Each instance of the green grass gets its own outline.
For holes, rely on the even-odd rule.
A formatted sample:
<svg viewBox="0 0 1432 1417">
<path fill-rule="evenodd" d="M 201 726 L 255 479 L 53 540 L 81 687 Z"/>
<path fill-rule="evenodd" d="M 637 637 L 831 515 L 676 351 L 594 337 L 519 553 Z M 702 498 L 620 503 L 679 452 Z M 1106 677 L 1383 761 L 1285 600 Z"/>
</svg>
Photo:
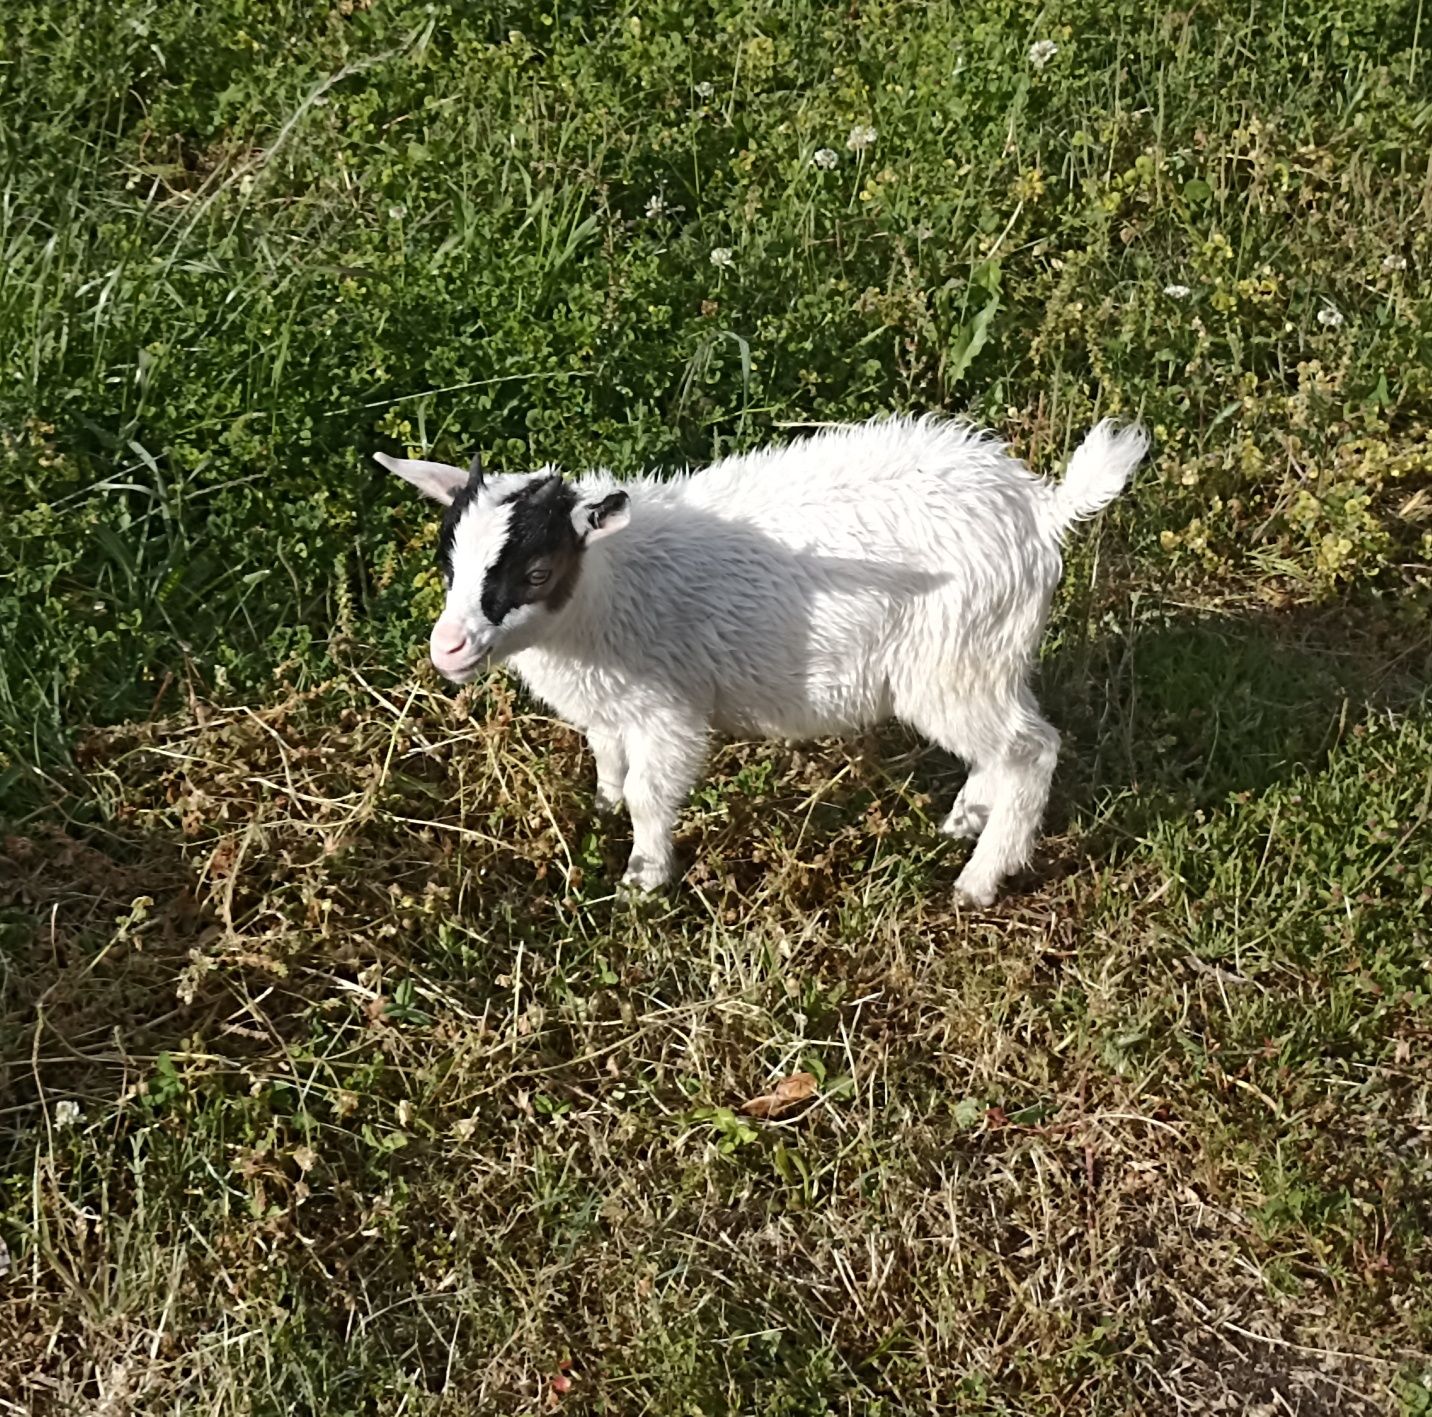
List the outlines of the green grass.
<svg viewBox="0 0 1432 1417">
<path fill-rule="evenodd" d="M 1432 457 L 1428 25 L 1419 0 L 1289 0 L 1284 6 L 973 3 L 579 6 L 137 0 L 111 5 L 10 0 L 0 20 L 0 1270 L 0 1413 L 897 1413 L 1432 1413 Z M 426 514 L 366 457 L 401 445 L 506 466 L 676 467 L 827 420 L 930 407 L 972 413 L 1047 470 L 1103 412 L 1142 414 L 1158 443 L 1138 486 L 1075 546 L 1041 667 L 1041 698 L 1067 737 L 1046 835 L 1033 867 L 987 915 L 952 909 L 961 854 L 934 833 L 960 768 L 894 730 L 845 744 L 725 747 L 682 823 L 683 885 L 640 909 L 613 900 L 626 825 L 595 820 L 583 747 L 498 678 L 453 697 L 421 662 L 436 595 Z M 740 1103 L 802 1069 L 819 1080 L 815 1103 L 773 1123 L 743 1117 Z"/>
</svg>

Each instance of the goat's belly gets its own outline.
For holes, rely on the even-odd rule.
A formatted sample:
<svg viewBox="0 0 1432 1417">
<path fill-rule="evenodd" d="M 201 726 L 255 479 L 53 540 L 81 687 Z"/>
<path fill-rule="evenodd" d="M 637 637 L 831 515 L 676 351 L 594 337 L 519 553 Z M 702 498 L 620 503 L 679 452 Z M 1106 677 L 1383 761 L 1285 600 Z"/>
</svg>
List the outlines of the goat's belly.
<svg viewBox="0 0 1432 1417">
<path fill-rule="evenodd" d="M 847 658 L 825 655 L 813 662 L 794 655 L 783 661 L 727 655 L 710 668 L 692 673 L 689 682 L 669 665 L 653 665 L 616 672 L 578 665 L 538 650 L 520 652 L 508 661 L 530 691 L 565 721 L 585 731 L 601 725 L 619 731 L 634 725 L 656 724 L 673 713 L 699 716 L 719 733 L 737 737 L 806 739 L 849 732 L 891 716 L 892 708 L 888 677 L 876 654 L 864 646 Z"/>
<path fill-rule="evenodd" d="M 884 620 L 862 605 L 859 617 L 846 612 L 840 623 L 831 623 L 828 614 L 812 620 L 803 637 L 791 636 L 781 650 L 768 643 L 749 658 L 731 654 L 719 662 L 712 725 L 722 732 L 738 736 L 801 739 L 845 733 L 888 717 L 893 710 L 883 642 Z"/>
<path fill-rule="evenodd" d="M 823 680 L 803 685 L 801 693 L 742 692 L 734 687 L 718 694 L 712 724 L 720 733 L 740 737 L 806 739 L 850 732 L 889 717 L 892 711 L 889 690 L 883 676 Z"/>
</svg>

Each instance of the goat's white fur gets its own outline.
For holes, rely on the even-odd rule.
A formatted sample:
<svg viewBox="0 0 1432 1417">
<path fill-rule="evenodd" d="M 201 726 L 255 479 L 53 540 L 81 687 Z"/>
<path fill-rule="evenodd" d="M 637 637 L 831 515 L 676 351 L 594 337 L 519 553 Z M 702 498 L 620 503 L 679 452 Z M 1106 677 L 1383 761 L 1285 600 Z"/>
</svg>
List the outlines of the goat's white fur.
<svg viewBox="0 0 1432 1417">
<path fill-rule="evenodd" d="M 536 696 L 585 733 L 595 756 L 600 804 L 629 806 L 635 844 L 623 884 L 650 891 L 670 877 L 675 819 L 704 764 L 710 732 L 795 739 L 846 732 L 895 716 L 968 763 L 972 770 L 941 830 L 978 842 L 956 885 L 962 900 L 990 904 L 1003 878 L 1027 863 L 1045 806 L 1060 739 L 1039 710 L 1027 681 L 1061 569 L 1061 539 L 1068 528 L 1117 497 L 1148 448 L 1143 429 L 1099 423 L 1073 455 L 1061 484 L 1036 477 L 995 439 L 959 422 L 898 418 L 829 430 L 781 448 L 728 458 L 699 473 L 618 483 L 605 472 L 583 476 L 575 487 L 587 502 L 619 487 L 630 495 L 630 526 L 585 550 L 576 593 L 559 611 L 543 613 L 538 641 L 495 647 Z M 444 618 L 474 616 L 473 569 L 456 573 Z"/>
</svg>

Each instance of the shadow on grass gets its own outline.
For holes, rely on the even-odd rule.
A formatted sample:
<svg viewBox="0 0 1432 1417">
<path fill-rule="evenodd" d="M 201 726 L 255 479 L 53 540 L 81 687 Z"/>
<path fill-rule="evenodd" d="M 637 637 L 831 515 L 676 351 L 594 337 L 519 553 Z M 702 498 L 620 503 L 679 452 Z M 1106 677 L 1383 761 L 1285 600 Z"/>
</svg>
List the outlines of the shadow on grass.
<svg viewBox="0 0 1432 1417">
<path fill-rule="evenodd" d="M 175 969 L 207 924 L 196 899 L 192 866 L 183 859 L 178 843 L 118 830 L 86 830 L 82 836 L 51 823 L 0 838 L 0 1121 L 0 1168 L 5 1164 L 41 1105 L 59 1098 L 110 1105 L 123 1080 L 134 1081 L 150 1068 L 154 1052 L 175 1045 L 196 1023 L 195 1010 L 175 1003 Z"/>
<path fill-rule="evenodd" d="M 1090 639 L 1064 642 L 1046 657 L 1038 677 L 1037 695 L 1064 738 L 1044 838 L 1079 827 L 1087 849 L 1105 856 L 1167 822 L 1319 768 L 1342 737 L 1373 713 L 1413 711 L 1432 685 L 1432 607 L 1414 597 L 1363 597 L 1329 605 L 1250 613 L 1132 604 L 1126 624 L 1111 623 Z M 60 826 L 52 822 L 0 840 L 0 970 L 0 1083 L 14 1087 L 27 1063 L 36 1003 L 47 995 L 52 1020 L 64 1009 L 78 1037 L 103 1033 L 102 1018 L 164 1016 L 163 1033 L 184 1027 L 174 1004 L 172 963 L 163 979 L 168 998 L 152 999 L 158 955 L 182 958 L 213 924 L 213 882 L 207 883 L 207 907 L 197 903 L 195 844 L 134 831 L 123 824 Z M 787 786 L 748 792 L 725 771 L 707 783 L 731 814 L 724 830 L 688 811 L 698 851 L 742 846 L 752 812 L 800 813 Z M 903 745 L 916 789 L 929 793 L 931 821 L 944 814 L 964 774 L 963 766 L 893 725 L 872 765 L 893 772 Z M 418 889 L 437 862 L 405 853 L 374 837 L 365 843 L 364 881 L 374 889 Z M 825 790 L 807 842 L 814 850 L 842 823 L 857 823 L 880 785 L 858 774 Z M 591 767 L 576 740 L 560 744 L 544 740 L 515 748 L 552 758 L 582 782 L 562 812 L 564 828 L 581 835 L 594 827 L 586 800 Z M 438 810 L 453 764 L 445 759 L 418 762 L 428 784 L 414 781 L 413 817 Z M 523 865 L 520 833 L 497 843 L 492 862 L 521 900 Z M 618 870 L 628 830 L 623 820 L 604 847 L 607 870 Z M 1046 861 L 1034 867 L 1034 879 L 1059 873 Z M 82 818 L 93 822 L 96 803 L 77 803 Z M 129 925 L 123 923 L 145 897 L 152 900 Z M 489 878 L 484 899 L 490 910 L 497 881 Z M 753 887 L 765 868 L 748 862 Z M 157 940 L 147 955 L 135 939 Z M 506 854 L 518 870 L 500 869 Z"/>
<path fill-rule="evenodd" d="M 1052 833 L 1081 818 L 1119 836 L 1142 836 L 1160 820 L 1217 806 L 1233 795 L 1262 792 L 1300 771 L 1316 771 L 1346 733 L 1377 712 L 1401 713 L 1417 708 L 1432 681 L 1432 644 L 1427 605 L 1412 600 L 1359 598 L 1325 606 L 1256 613 L 1155 612 L 1084 643 L 1063 646 L 1043 665 L 1041 692 L 1048 712 L 1065 736 L 1047 827 Z"/>
</svg>

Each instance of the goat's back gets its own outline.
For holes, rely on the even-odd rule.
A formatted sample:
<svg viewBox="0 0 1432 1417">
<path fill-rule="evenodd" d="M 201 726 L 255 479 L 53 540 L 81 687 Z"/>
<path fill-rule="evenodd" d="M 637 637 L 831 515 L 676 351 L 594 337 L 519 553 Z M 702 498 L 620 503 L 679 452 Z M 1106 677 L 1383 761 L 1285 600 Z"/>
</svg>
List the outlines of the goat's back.
<svg viewBox="0 0 1432 1417">
<path fill-rule="evenodd" d="M 1052 499 L 1052 489 L 1011 456 L 999 441 L 963 423 L 930 419 L 894 418 L 824 430 L 788 445 L 727 458 L 703 471 L 669 484 L 660 500 L 750 528 L 794 550 L 835 554 L 909 566 L 948 567 L 978 553 L 981 539 L 1000 555 L 1015 541 L 1049 543 L 1040 513 Z"/>
</svg>

